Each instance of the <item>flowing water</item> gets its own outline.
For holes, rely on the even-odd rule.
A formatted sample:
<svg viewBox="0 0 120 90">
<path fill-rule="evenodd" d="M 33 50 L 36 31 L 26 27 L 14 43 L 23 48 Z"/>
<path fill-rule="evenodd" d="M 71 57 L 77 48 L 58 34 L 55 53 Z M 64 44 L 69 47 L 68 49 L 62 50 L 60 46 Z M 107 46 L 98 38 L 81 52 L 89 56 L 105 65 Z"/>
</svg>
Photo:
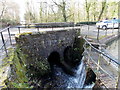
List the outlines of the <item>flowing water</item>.
<svg viewBox="0 0 120 90">
<path fill-rule="evenodd" d="M 83 60 L 81 60 L 81 62 L 79 66 L 75 69 L 74 68 L 75 75 L 73 76 L 69 75 L 65 73 L 64 72 L 62 69 L 56 66 L 55 67 L 55 72 L 54 75 L 55 73 L 55 78 L 57 78 L 53 81 L 58 84 L 56 86 L 56 87 L 65 88 L 84 88 L 84 84 L 86 76 L 85 66 Z"/>
</svg>

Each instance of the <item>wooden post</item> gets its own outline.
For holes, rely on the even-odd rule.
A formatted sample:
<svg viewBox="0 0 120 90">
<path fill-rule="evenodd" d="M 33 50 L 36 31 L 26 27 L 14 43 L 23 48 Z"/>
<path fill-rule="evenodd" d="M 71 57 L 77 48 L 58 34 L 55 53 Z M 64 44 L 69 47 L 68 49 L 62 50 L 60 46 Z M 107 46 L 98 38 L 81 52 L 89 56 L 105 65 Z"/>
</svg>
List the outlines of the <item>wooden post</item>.
<svg viewBox="0 0 120 90">
<path fill-rule="evenodd" d="M 89 57 L 88 60 L 88 65 L 90 62 L 90 56 L 91 48 L 90 46 L 88 53 L 89 53 L 88 56 Z"/>
<path fill-rule="evenodd" d="M 99 27 L 98 30 L 97 37 L 98 43 L 99 41 Z"/>
</svg>

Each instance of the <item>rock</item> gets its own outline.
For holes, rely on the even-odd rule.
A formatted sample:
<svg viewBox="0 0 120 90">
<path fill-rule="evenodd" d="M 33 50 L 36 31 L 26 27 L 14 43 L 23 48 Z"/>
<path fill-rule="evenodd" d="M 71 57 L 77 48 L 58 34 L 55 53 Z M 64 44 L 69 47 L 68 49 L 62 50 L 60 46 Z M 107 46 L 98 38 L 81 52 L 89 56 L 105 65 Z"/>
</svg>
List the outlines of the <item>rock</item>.
<svg viewBox="0 0 120 90">
<path fill-rule="evenodd" d="M 105 84 L 104 86 L 99 78 L 98 81 L 97 79 L 93 88 L 93 90 L 99 90 L 97 89 L 102 90 L 108 90 L 105 86 Z"/>
<path fill-rule="evenodd" d="M 90 84 L 95 83 L 96 79 L 96 75 L 95 74 L 91 68 L 88 68 L 87 71 L 86 76 L 85 85 L 89 85 Z"/>
</svg>

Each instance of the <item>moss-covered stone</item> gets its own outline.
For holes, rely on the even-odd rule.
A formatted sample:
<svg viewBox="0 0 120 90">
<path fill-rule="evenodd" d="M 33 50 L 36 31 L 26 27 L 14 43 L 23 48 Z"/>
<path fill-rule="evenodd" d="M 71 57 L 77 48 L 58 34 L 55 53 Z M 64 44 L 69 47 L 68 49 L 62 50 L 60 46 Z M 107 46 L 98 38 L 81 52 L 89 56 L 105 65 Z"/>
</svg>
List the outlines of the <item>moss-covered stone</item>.
<svg viewBox="0 0 120 90">
<path fill-rule="evenodd" d="M 6 83 L 7 87 L 12 88 L 30 88 L 29 83 L 28 85 L 29 80 L 26 74 L 27 70 L 26 71 L 26 66 L 25 62 L 27 55 L 25 55 L 21 52 L 20 48 L 16 48 L 16 49 L 13 55 L 11 56 L 13 56 L 12 63 L 11 65 L 10 63 L 11 70 L 10 75 L 6 81 Z"/>
<path fill-rule="evenodd" d="M 37 85 L 35 84 L 41 85 L 42 81 L 42 77 L 49 74 L 50 70 L 49 67 L 48 62 L 45 62 L 48 60 L 40 60 L 32 64 L 27 61 L 29 59 L 30 59 L 29 55 L 23 53 L 23 52 L 19 46 L 17 46 L 14 52 L 13 54 L 12 52 L 12 54 L 7 61 L 11 61 L 11 63 L 9 65 L 11 69 L 10 74 L 8 78 L 6 78 L 5 82 L 7 87 L 12 88 L 31 88 L 35 86 Z"/>
<path fill-rule="evenodd" d="M 12 62 L 14 55 L 14 50 L 13 49 L 9 49 L 9 52 L 12 52 L 7 56 L 9 57 L 5 57 L 2 61 L 2 65 L 0 67 L 0 88 L 6 88 L 7 87 L 5 83 L 5 80 L 8 78 L 10 70 L 10 66 L 12 63 Z"/>
<path fill-rule="evenodd" d="M 84 48 L 83 47 L 84 41 L 82 37 L 80 38 L 75 38 L 75 40 L 73 44 L 73 47 L 67 47 L 64 52 L 64 59 L 66 63 L 72 67 L 75 67 L 80 64 L 80 62 L 82 58 L 82 53 L 84 52 Z"/>
</svg>

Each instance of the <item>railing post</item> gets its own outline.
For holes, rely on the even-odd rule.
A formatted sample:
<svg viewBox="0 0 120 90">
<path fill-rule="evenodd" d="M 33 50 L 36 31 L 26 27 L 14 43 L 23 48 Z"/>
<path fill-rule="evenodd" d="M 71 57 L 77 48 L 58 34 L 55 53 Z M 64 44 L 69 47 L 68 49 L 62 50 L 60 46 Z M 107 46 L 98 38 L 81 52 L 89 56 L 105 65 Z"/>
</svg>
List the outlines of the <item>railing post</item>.
<svg viewBox="0 0 120 90">
<path fill-rule="evenodd" d="M 89 52 L 88 59 L 88 65 L 90 62 L 90 57 L 91 47 L 89 47 L 89 51 L 88 54 Z"/>
<path fill-rule="evenodd" d="M 101 54 L 99 54 L 98 59 L 97 65 L 98 63 L 97 71 L 99 71 L 100 65 Z"/>
<path fill-rule="evenodd" d="M 100 67 L 100 62 L 102 54 L 99 54 L 98 52 L 99 57 L 98 55 L 98 60 L 97 65 L 98 63 L 97 71 L 99 71 Z M 99 47 L 100 51 L 102 49 L 100 44 Z"/>
<path fill-rule="evenodd" d="M 37 29 L 39 33 L 39 26 Z"/>
<path fill-rule="evenodd" d="M 10 42 L 11 46 L 12 44 L 11 36 L 10 31 L 8 27 L 8 31 Z"/>
<path fill-rule="evenodd" d="M 52 30 L 53 32 L 53 28 L 52 26 Z"/>
<path fill-rule="evenodd" d="M 20 35 L 20 27 L 18 27 L 19 33 Z"/>
<path fill-rule="evenodd" d="M 99 42 L 99 29 L 98 27 L 97 39 Z"/>
<path fill-rule="evenodd" d="M 6 47 L 4 38 L 2 32 L 0 32 L 3 44 L 5 51 L 7 57 L 8 55 Z"/>
<path fill-rule="evenodd" d="M 114 27 L 114 22 L 113 25 L 112 33 L 113 35 Z"/>
<path fill-rule="evenodd" d="M 111 61 L 111 59 L 109 59 L 109 61 L 108 65 L 110 65 Z"/>
<path fill-rule="evenodd" d="M 107 37 L 107 28 L 105 34 Z"/>
</svg>

